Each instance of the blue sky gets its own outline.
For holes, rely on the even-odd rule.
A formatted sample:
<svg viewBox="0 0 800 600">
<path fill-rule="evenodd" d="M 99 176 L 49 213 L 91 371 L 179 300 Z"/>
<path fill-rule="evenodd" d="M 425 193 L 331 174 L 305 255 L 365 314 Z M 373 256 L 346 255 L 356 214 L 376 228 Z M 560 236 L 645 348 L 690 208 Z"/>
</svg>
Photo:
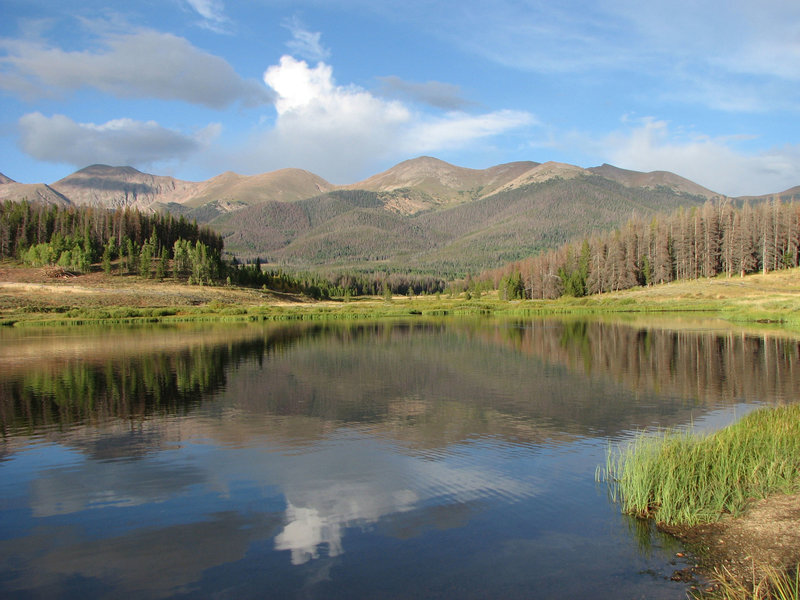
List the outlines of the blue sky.
<svg viewBox="0 0 800 600">
<path fill-rule="evenodd" d="M 608 2 L 508 0 L 485 1 L 279 0 L 131 0 L 121 3 L 105 0 L 0 0 L 0 172 L 17 181 L 50 183 L 92 163 L 130 165 L 144 171 L 200 181 L 229 170 L 248 175 L 288 167 L 304 168 L 338 184 L 355 182 L 409 158 L 428 154 L 461 166 L 481 168 L 515 160 L 558 161 L 588 167 L 606 163 L 639 171 L 670 170 L 727 195 L 766 194 L 800 184 L 800 1 L 654 1 L 612 0 Z"/>
</svg>

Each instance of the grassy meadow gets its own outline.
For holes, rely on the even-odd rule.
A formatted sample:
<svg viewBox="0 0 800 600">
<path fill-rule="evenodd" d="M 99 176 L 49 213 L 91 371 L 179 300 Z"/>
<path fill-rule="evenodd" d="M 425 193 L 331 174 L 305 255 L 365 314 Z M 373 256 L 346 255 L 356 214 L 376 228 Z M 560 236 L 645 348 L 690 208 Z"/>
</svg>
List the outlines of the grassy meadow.
<svg viewBox="0 0 800 600">
<path fill-rule="evenodd" d="M 196 286 L 167 280 L 159 281 L 141 279 L 135 276 L 108 276 L 99 272 L 62 279 L 49 278 L 40 270 L 4 263 L 0 267 L 0 323 L 5 325 L 42 324 L 50 325 L 111 322 L 198 320 L 253 321 L 258 320 L 387 317 L 415 315 L 498 315 L 521 316 L 572 314 L 577 315 L 681 313 L 702 313 L 735 322 L 772 323 L 800 330 L 800 269 L 736 277 L 693 280 L 579 298 L 565 297 L 555 300 L 501 300 L 496 292 L 448 295 L 336 298 L 324 301 L 315 301 L 303 296 L 235 286 Z"/>
</svg>

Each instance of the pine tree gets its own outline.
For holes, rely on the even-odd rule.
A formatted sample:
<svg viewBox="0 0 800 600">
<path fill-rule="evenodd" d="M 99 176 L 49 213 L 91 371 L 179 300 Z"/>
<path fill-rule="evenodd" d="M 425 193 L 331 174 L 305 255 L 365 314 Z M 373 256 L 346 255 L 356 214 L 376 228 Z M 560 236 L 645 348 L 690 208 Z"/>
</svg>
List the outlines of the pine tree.
<svg viewBox="0 0 800 600">
<path fill-rule="evenodd" d="M 166 273 L 168 257 L 166 247 L 162 247 L 160 252 L 158 261 L 156 265 L 156 272 L 155 277 L 160 281 L 166 277 Z"/>
<path fill-rule="evenodd" d="M 109 238 L 104 247 L 102 258 L 102 265 L 103 271 L 107 274 L 111 274 L 112 270 L 112 261 L 116 252 L 116 245 L 113 237 Z"/>
<path fill-rule="evenodd" d="M 138 263 L 139 273 L 141 277 L 148 279 L 151 277 L 152 273 L 151 269 L 153 253 L 153 247 L 148 240 L 142 246 L 139 255 Z"/>
</svg>

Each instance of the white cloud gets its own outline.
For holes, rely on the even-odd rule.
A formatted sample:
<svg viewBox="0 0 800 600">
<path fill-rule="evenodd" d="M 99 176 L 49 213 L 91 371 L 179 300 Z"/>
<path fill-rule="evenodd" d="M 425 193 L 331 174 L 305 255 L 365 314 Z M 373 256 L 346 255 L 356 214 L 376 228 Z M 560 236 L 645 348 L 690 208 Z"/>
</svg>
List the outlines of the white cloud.
<svg viewBox="0 0 800 600">
<path fill-rule="evenodd" d="M 165 128 L 152 121 L 145 122 L 128 119 L 116 119 L 102 124 L 78 123 L 62 115 L 46 116 L 37 112 L 24 115 L 19 121 L 20 137 L 19 144 L 22 150 L 34 158 L 50 162 L 65 163 L 80 167 L 96 163 L 139 166 L 165 161 L 181 160 L 205 147 L 220 131 L 220 125 L 214 124 L 210 125 L 193 135 L 186 135 L 180 132 Z"/>
<path fill-rule="evenodd" d="M 330 51 L 321 44 L 321 32 L 309 32 L 297 17 L 284 21 L 283 26 L 291 32 L 293 39 L 286 44 L 293 55 L 312 61 L 319 61 L 324 60 L 330 57 Z"/>
<path fill-rule="evenodd" d="M 447 527 L 446 510 L 447 506 L 478 504 L 488 496 L 495 498 L 517 498 L 534 496 L 542 492 L 542 482 L 535 477 L 513 478 L 490 466 L 466 466 L 449 461 L 445 453 L 435 462 L 390 454 L 382 445 L 371 445 L 368 452 L 353 453 L 352 447 L 335 450 L 324 457 L 315 456 L 316 464 L 309 467 L 305 454 L 293 459 L 298 468 L 283 470 L 279 484 L 287 500 L 284 529 L 274 538 L 275 549 L 291 551 L 291 564 L 300 565 L 319 557 L 321 545 L 327 546 L 326 556 L 333 557 L 345 553 L 344 538 L 348 529 L 355 527 L 368 527 L 389 516 L 414 511 L 424 511 L 433 506 L 439 506 L 438 527 Z M 335 482 L 321 474 L 336 460 L 346 460 L 349 469 L 340 472 Z M 264 464 L 255 464 L 262 469 L 259 476 L 263 478 Z M 364 473 L 370 473 L 371 480 L 364 480 Z M 304 477 L 296 478 L 296 473 L 303 473 Z M 309 477 L 318 472 L 321 476 Z M 399 472 L 402 476 L 390 476 Z"/>
<path fill-rule="evenodd" d="M 238 101 L 248 105 L 262 104 L 270 100 L 270 95 L 259 82 L 242 79 L 226 61 L 197 48 L 183 38 L 171 34 L 148 30 L 141 30 L 134 33 L 106 35 L 99 40 L 102 49 L 94 51 L 66 51 L 39 41 L 0 39 L 0 48 L 6 49 L 7 55 L 0 58 L 0 87 L 28 96 L 35 92 L 46 94 L 59 90 L 76 90 L 83 87 L 91 87 L 119 97 L 149 97 L 170 100 L 180 100 L 219 109 Z"/>
<path fill-rule="evenodd" d="M 307 63 L 284 55 L 278 65 L 271 66 L 264 74 L 264 81 L 276 94 L 275 106 L 277 115 L 274 127 L 256 136 L 239 159 L 255 171 L 291 166 L 301 166 L 336 181 L 349 181 L 363 174 L 365 167 L 372 167 L 390 158 L 406 158 L 410 155 L 468 146 L 478 140 L 503 133 L 536 122 L 529 113 L 514 111 L 501 111 L 477 115 L 458 113 L 435 115 L 415 112 L 399 101 L 382 99 L 356 86 L 340 86 L 335 83 L 331 67 L 322 62 L 311 68 Z"/>
<path fill-rule="evenodd" d="M 619 167 L 642 171 L 665 170 L 681 175 L 710 189 L 730 196 L 757 195 L 780 192 L 800 183 L 800 145 L 788 145 L 753 153 L 747 153 L 737 149 L 735 144 L 743 137 L 714 138 L 698 134 L 689 136 L 673 132 L 666 121 L 647 118 L 634 123 L 635 127 L 623 132 L 614 134 L 597 144 L 598 148 L 604 146 L 611 162 Z"/>
</svg>

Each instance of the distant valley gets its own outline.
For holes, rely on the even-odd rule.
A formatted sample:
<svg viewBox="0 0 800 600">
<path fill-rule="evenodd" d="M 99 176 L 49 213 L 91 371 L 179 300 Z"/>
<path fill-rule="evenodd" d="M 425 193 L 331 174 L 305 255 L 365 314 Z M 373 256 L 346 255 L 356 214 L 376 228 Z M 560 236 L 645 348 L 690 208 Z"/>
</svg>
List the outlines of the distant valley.
<svg viewBox="0 0 800 600">
<path fill-rule="evenodd" d="M 90 166 L 51 184 L 20 184 L 0 174 L 0 200 L 34 200 L 63 205 L 86 205 L 111 208 L 130 207 L 145 211 L 168 211 L 209 226 L 224 236 L 226 249 L 244 260 L 259 257 L 263 262 L 296 269 L 404 270 L 450 276 L 491 268 L 560 245 L 569 240 L 618 227 L 634 215 L 645 218 L 655 214 L 671 212 L 681 206 L 698 206 L 721 195 L 664 170 L 644 174 L 607 165 L 587 169 L 559 163 L 514 162 L 480 170 L 458 167 L 428 156 L 402 162 L 389 170 L 353 184 L 338 187 L 302 169 L 285 169 L 249 177 L 228 172 L 206 181 L 190 182 L 141 172 L 130 167 Z M 782 193 L 748 200 L 755 202 L 776 196 L 784 200 L 800 199 L 800 187 Z"/>
</svg>

